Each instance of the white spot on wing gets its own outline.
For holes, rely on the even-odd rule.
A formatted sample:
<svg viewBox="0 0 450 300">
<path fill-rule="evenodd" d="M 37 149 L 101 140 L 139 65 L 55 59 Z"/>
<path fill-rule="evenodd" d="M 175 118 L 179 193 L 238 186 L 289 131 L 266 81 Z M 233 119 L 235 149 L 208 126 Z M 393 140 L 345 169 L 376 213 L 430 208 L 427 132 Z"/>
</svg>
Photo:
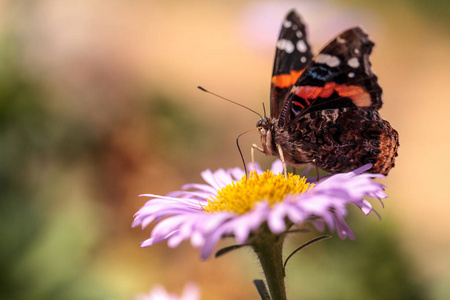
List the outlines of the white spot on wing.
<svg viewBox="0 0 450 300">
<path fill-rule="evenodd" d="M 276 45 L 278 49 L 286 51 L 288 53 L 292 53 L 294 50 L 294 46 L 292 42 L 288 40 L 284 39 L 280 39 L 279 41 L 278 39 L 277 45 Z"/>
<path fill-rule="evenodd" d="M 347 62 L 348 65 L 353 68 L 358 68 L 359 66 L 360 65 L 357 57 L 352 57 L 354 58 L 349 59 Z"/>
<path fill-rule="evenodd" d="M 297 32 L 296 30 L 296 35 L 299 39 L 300 38 L 304 35 L 303 34 L 299 29 Z"/>
<path fill-rule="evenodd" d="M 307 46 L 304 40 L 299 40 L 296 45 L 298 51 L 302 53 L 305 53 L 307 50 Z"/>
<path fill-rule="evenodd" d="M 319 54 L 316 58 L 315 60 L 317 63 L 326 64 L 330 67 L 337 67 L 340 63 L 340 59 L 336 56 L 331 55 L 327 54 Z"/>
<path fill-rule="evenodd" d="M 292 22 L 288 20 L 285 20 L 283 24 L 284 27 L 288 28 L 292 26 Z"/>
<path fill-rule="evenodd" d="M 335 67 L 339 65 L 340 63 L 340 61 L 338 57 L 336 56 L 331 56 L 330 60 L 327 61 L 326 64 L 331 67 Z"/>
<path fill-rule="evenodd" d="M 358 55 L 359 53 L 360 55 L 360 52 L 358 48 L 355 48 L 354 51 L 354 53 Z"/>
<path fill-rule="evenodd" d="M 354 72 L 349 72 L 348 75 L 349 78 L 354 78 L 355 74 Z"/>
<path fill-rule="evenodd" d="M 300 59 L 301 63 L 305 63 L 307 60 L 305 56 L 302 56 Z"/>
</svg>

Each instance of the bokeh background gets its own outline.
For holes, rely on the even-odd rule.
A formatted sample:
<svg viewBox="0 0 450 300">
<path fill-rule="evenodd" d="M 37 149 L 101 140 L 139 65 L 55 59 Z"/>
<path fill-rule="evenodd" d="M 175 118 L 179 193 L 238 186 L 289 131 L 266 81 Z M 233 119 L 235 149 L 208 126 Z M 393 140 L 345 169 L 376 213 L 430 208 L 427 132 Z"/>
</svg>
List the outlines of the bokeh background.
<svg viewBox="0 0 450 300">
<path fill-rule="evenodd" d="M 143 250 L 138 244 L 149 236 L 150 229 L 131 228 L 132 216 L 147 200 L 137 196 L 142 193 L 165 194 L 189 182 L 201 182 L 201 170 L 241 166 L 241 161 L 234 142 L 238 134 L 254 127 L 258 118 L 245 110 L 196 90 L 198 84 L 261 112 L 263 102 L 268 106 L 270 80 L 277 36 L 285 13 L 294 6 L 308 23 L 311 44 L 316 51 L 341 30 L 361 24 L 377 44 L 371 60 L 384 90 L 384 105 L 380 113 L 400 132 L 400 149 L 396 166 L 385 181 L 389 197 L 384 206 L 374 203 L 383 220 L 352 210 L 349 221 L 357 236 L 356 241 L 331 239 L 306 249 L 291 260 L 287 270 L 289 299 L 448 299 L 450 294 L 450 203 L 448 188 L 450 121 L 450 3 L 446 0 L 352 1 L 213 1 L 207 0 L 173 1 L 82 0 L 77 1 L 41 0 L 2 0 L 0 9 L 0 299 L 130 299 L 157 284 L 164 284 L 170 291 L 179 293 L 187 282 L 197 282 L 205 299 L 259 299 L 251 279 L 263 277 L 255 259 L 247 249 L 201 263 L 198 252 L 187 243 L 171 250 L 163 243 Z M 241 138 L 241 145 L 248 161 L 250 144 L 260 142 L 256 131 Z M 287 253 L 318 233 L 293 236 L 286 246 Z M 273 159 L 260 156 L 256 159 L 267 167 Z"/>
</svg>

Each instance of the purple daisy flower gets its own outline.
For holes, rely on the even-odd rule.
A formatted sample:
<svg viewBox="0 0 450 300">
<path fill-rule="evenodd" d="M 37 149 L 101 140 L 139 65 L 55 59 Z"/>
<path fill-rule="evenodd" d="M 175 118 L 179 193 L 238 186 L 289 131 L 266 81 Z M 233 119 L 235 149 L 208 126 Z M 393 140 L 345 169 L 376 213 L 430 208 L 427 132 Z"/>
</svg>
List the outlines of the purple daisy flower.
<svg viewBox="0 0 450 300">
<path fill-rule="evenodd" d="M 151 290 L 149 294 L 144 294 L 136 296 L 134 300 L 198 300 L 200 299 L 198 287 L 194 284 L 187 284 L 184 289 L 182 294 L 180 297 L 174 294 L 169 293 L 165 290 L 163 286 L 156 286 Z"/>
<path fill-rule="evenodd" d="M 372 167 L 370 163 L 351 172 L 331 175 L 315 184 L 306 178 L 291 174 L 286 178 L 282 174 L 282 163 L 276 159 L 270 170 L 263 172 L 257 163 L 247 179 L 242 169 L 236 168 L 226 170 L 220 169 L 214 172 L 207 170 L 201 174 L 207 184 L 188 184 L 182 187 L 182 191 L 173 192 L 165 196 L 146 194 L 141 196 L 153 197 L 134 216 L 133 228 L 140 225 L 144 228 L 153 222 L 157 223 L 152 232 L 150 238 L 141 243 L 141 247 L 147 247 L 167 239 L 169 247 L 176 247 L 183 241 L 189 239 L 194 247 L 201 248 L 201 256 L 203 260 L 210 256 L 219 240 L 223 237 L 233 236 L 239 244 L 249 243 L 259 229 L 266 225 L 272 234 L 280 235 L 292 226 L 311 222 L 319 231 L 323 231 L 326 225 L 331 231 L 336 231 L 340 237 L 354 239 L 354 235 L 345 221 L 347 213 L 347 204 L 353 204 L 359 207 L 365 215 L 373 211 L 371 204 L 363 197 L 371 197 L 380 200 L 387 197 L 382 184 L 372 181 L 373 178 L 385 178 L 379 174 L 363 173 Z"/>
</svg>

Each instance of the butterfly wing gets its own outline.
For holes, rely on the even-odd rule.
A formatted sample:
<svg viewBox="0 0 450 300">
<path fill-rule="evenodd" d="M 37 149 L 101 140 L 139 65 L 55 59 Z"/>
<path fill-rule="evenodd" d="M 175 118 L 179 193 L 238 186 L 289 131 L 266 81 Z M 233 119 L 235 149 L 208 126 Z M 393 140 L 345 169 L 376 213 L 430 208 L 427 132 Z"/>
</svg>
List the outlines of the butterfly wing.
<svg viewBox="0 0 450 300">
<path fill-rule="evenodd" d="M 325 46 L 304 71 L 290 91 L 279 118 L 279 126 L 286 126 L 306 113 L 327 109 L 343 108 L 347 107 L 354 108 L 370 107 L 378 109 L 382 106 L 381 94 L 382 90 L 378 84 L 376 75 L 372 71 L 369 58 L 374 44 L 360 27 L 356 27 L 343 32 Z"/>
<path fill-rule="evenodd" d="M 305 26 L 300 17 L 294 10 L 290 10 L 283 23 L 282 28 L 277 43 L 276 52 L 273 71 L 271 85 L 271 117 L 278 118 L 281 110 L 286 102 L 286 98 L 292 86 L 296 83 L 302 72 L 313 57 L 310 46 L 307 40 L 306 30 Z"/>
</svg>

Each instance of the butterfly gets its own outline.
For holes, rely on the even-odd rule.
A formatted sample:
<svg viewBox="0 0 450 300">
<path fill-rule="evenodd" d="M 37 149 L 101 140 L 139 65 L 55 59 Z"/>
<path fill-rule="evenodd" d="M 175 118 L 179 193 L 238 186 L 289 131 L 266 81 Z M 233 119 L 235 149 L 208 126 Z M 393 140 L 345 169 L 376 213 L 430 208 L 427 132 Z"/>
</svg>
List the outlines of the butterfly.
<svg viewBox="0 0 450 300">
<path fill-rule="evenodd" d="M 347 172 L 369 163 L 373 165 L 369 172 L 387 175 L 393 166 L 399 144 L 398 134 L 388 121 L 382 119 L 378 111 L 382 105 L 382 90 L 375 75 L 372 70 L 369 58 L 374 44 L 360 27 L 355 27 L 344 31 L 324 46 L 318 55 L 314 57 L 307 39 L 306 28 L 299 15 L 292 9 L 285 18 L 276 46 L 276 53 L 271 84 L 270 117 L 262 117 L 256 124 L 261 135 L 262 151 L 267 155 L 280 157 L 284 161 L 294 166 L 310 163 L 321 169 L 334 173 Z"/>
</svg>

